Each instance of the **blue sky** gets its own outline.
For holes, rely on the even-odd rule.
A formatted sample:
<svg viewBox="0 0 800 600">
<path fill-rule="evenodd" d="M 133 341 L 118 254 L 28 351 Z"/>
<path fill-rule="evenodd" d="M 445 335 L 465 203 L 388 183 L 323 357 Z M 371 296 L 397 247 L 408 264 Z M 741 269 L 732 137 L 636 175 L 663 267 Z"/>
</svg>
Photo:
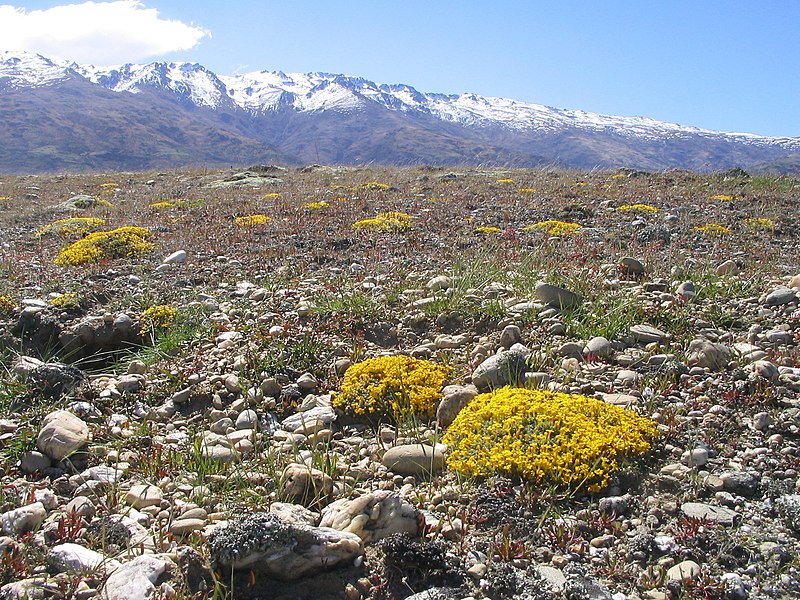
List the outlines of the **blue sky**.
<svg viewBox="0 0 800 600">
<path fill-rule="evenodd" d="M 15 2 L 3 6 L 0 0 L 0 49 L 27 49 L 95 65 L 180 59 L 200 63 L 221 75 L 257 70 L 320 71 L 360 76 L 381 83 L 405 83 L 427 92 L 461 93 L 468 92 L 614 115 L 634 115 L 711 129 L 800 137 L 800 2 L 790 0 L 560 1 L 525 1 L 316 0 L 297 1 L 121 0 L 113 3 Z"/>
</svg>

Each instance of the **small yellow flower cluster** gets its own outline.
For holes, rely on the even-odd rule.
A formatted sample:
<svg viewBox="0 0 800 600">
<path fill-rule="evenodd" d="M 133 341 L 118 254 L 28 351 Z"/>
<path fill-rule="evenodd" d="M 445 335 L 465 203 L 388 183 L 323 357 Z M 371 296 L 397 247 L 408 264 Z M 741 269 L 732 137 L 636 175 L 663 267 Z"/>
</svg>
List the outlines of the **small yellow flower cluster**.
<svg viewBox="0 0 800 600">
<path fill-rule="evenodd" d="M 185 202 L 178 200 L 167 200 L 163 201 L 157 202 L 149 204 L 149 208 L 159 210 L 163 210 L 181 207 L 185 205 Z"/>
<path fill-rule="evenodd" d="M 396 355 L 369 359 L 351 366 L 345 373 L 339 393 L 335 395 L 332 405 L 348 413 L 373 418 L 387 418 L 396 421 L 400 420 L 405 416 L 413 415 L 422 419 L 432 419 L 435 414 L 435 406 L 448 373 L 448 368 L 431 362 L 402 355 Z"/>
<path fill-rule="evenodd" d="M 475 233 L 482 234 L 497 234 L 502 232 L 501 228 L 494 226 L 481 226 L 474 229 Z"/>
<path fill-rule="evenodd" d="M 628 212 L 649 213 L 655 213 L 659 212 L 659 209 L 653 206 L 647 204 L 641 203 L 636 203 L 634 204 L 625 204 L 618 207 L 617 208 L 618 211 Z"/>
<path fill-rule="evenodd" d="M 11 296 L 5 295 L 0 295 L 0 313 L 10 313 L 16 306 L 16 304 Z"/>
<path fill-rule="evenodd" d="M 256 214 L 252 215 L 237 217 L 235 220 L 236 225 L 240 227 L 249 227 L 253 226 L 262 225 L 270 222 L 272 219 L 268 216 L 261 214 Z"/>
<path fill-rule="evenodd" d="M 656 423 L 633 412 L 586 396 L 520 388 L 504 387 L 494 392 L 478 395 L 460 412 L 445 433 L 443 441 L 448 445 L 448 465 L 460 473 L 478 477 L 500 474 L 520 477 L 529 481 L 573 489 L 586 487 L 589 491 L 598 491 L 607 485 L 611 476 L 619 467 L 619 459 L 646 454 L 657 435 Z"/>
<path fill-rule="evenodd" d="M 145 239 L 150 235 L 150 231 L 140 227 L 129 226 L 107 231 L 95 232 L 63 248 L 59 253 L 54 261 L 56 264 L 69 265 L 77 265 L 95 261 L 105 258 L 128 256 L 153 250 L 154 245 Z"/>
<path fill-rule="evenodd" d="M 62 294 L 51 299 L 50 302 L 51 306 L 58 308 L 65 309 L 72 309 L 79 308 L 79 304 L 77 295 L 73 293 L 69 293 L 65 294 Z"/>
<path fill-rule="evenodd" d="M 363 183 L 363 188 L 371 190 L 386 190 L 390 188 L 390 185 L 384 183 L 376 182 L 369 182 L 364 184 Z"/>
<path fill-rule="evenodd" d="M 274 199 L 278 198 L 282 195 L 281 194 L 277 192 L 271 192 L 273 193 L 268 193 L 261 196 L 265 199 Z"/>
<path fill-rule="evenodd" d="M 36 233 L 37 237 L 53 234 L 66 237 L 81 236 L 95 230 L 105 224 L 105 220 L 100 218 L 80 217 L 70 217 L 72 218 L 61 219 L 40 228 Z"/>
<path fill-rule="evenodd" d="M 6 202 L 11 200 L 11 198 L 9 197 L 0 197 L 0 202 Z"/>
<path fill-rule="evenodd" d="M 522 228 L 523 231 L 535 231 L 533 230 L 543 231 L 549 235 L 557 236 L 574 234 L 583 227 L 580 224 L 555 220 L 547 220 L 530 225 Z"/>
<path fill-rule="evenodd" d="M 627 178 L 627 175 L 623 173 L 618 173 L 611 176 L 612 181 L 613 180 L 619 180 Z"/>
<path fill-rule="evenodd" d="M 726 201 L 730 201 L 734 200 L 734 197 L 730 195 L 714 195 L 709 197 L 711 198 L 709 199 L 716 200 Z"/>
<path fill-rule="evenodd" d="M 532 194 L 537 192 L 536 188 L 520 188 L 516 191 L 519 193 L 526 194 Z"/>
<path fill-rule="evenodd" d="M 154 305 L 144 310 L 140 319 L 141 329 L 142 333 L 159 330 L 167 329 L 175 323 L 177 316 L 177 308 L 167 305 Z"/>
<path fill-rule="evenodd" d="M 303 205 L 304 209 L 313 211 L 318 210 L 324 210 L 330 208 L 331 204 L 325 201 L 318 201 L 314 202 L 310 202 Z"/>
<path fill-rule="evenodd" d="M 373 218 L 357 221 L 351 226 L 355 229 L 362 229 L 378 231 L 403 231 L 411 228 L 411 216 L 405 213 L 399 212 L 386 212 L 380 214 Z"/>
<path fill-rule="evenodd" d="M 763 218 L 748 218 L 744 220 L 744 224 L 746 228 L 752 231 L 760 231 L 758 230 L 773 231 L 776 226 L 775 222 L 771 219 L 761 217 Z"/>
<path fill-rule="evenodd" d="M 510 184 L 514 182 L 513 179 L 507 178 L 496 179 L 496 183 L 501 184 Z"/>
<path fill-rule="evenodd" d="M 110 189 L 117 188 L 118 184 L 115 182 L 107 182 L 109 183 L 104 183 L 100 185 L 101 188 L 106 189 Z"/>
<path fill-rule="evenodd" d="M 731 229 L 725 226 L 715 223 L 707 223 L 707 224 L 700 226 L 694 228 L 694 230 L 702 233 L 708 235 L 727 235 L 733 232 Z"/>
</svg>

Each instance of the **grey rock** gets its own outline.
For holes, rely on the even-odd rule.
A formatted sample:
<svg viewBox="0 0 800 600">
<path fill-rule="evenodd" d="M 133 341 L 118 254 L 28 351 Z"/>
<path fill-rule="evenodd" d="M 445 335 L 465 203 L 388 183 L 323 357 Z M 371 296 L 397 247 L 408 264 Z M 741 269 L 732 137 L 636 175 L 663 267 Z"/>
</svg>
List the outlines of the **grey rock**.
<svg viewBox="0 0 800 600">
<path fill-rule="evenodd" d="M 667 580 L 671 582 L 685 583 L 691 580 L 697 580 L 702 574 L 702 570 L 699 564 L 691 560 L 685 560 L 668 569 L 667 574 Z"/>
<path fill-rule="evenodd" d="M 252 430 L 258 429 L 259 421 L 257 411 L 250 409 L 243 411 L 237 416 L 235 424 L 236 429 L 241 430 L 247 429 Z"/>
<path fill-rule="evenodd" d="M 65 543 L 57 545 L 50 549 L 47 556 L 48 565 L 57 572 L 78 573 L 90 573 L 99 569 L 110 572 L 119 567 L 120 563 L 100 553 L 75 543 Z"/>
<path fill-rule="evenodd" d="M 702 338 L 697 338 L 690 342 L 687 353 L 687 361 L 690 366 L 697 366 L 714 370 L 719 370 L 725 368 L 730 360 L 732 355 L 732 349 L 722 344 L 712 342 Z"/>
<path fill-rule="evenodd" d="M 579 306 L 582 302 L 581 296 L 571 291 L 564 288 L 543 282 L 538 282 L 535 287 L 535 294 L 543 303 L 561 309 L 569 309 Z"/>
<path fill-rule="evenodd" d="M 307 427 L 311 424 L 318 423 L 325 427 L 327 427 L 336 420 L 336 414 L 333 408 L 329 406 L 318 406 L 306 411 L 297 413 L 284 419 L 281 423 L 281 428 L 287 431 L 294 432 Z"/>
<path fill-rule="evenodd" d="M 402 475 L 423 476 L 441 472 L 444 467 L 444 456 L 445 446 L 437 443 L 435 447 L 425 444 L 409 444 L 395 446 L 387 450 L 382 459 L 382 463 L 387 469 Z"/>
<path fill-rule="evenodd" d="M 507 325 L 500 334 L 499 345 L 507 350 L 517 343 L 521 343 L 522 339 L 521 331 L 519 327 L 515 325 Z"/>
<path fill-rule="evenodd" d="M 739 273 L 740 269 L 737 263 L 733 260 L 729 259 L 719 264 L 715 269 L 715 274 L 719 276 L 730 275 L 734 275 Z"/>
<path fill-rule="evenodd" d="M 732 526 L 740 514 L 728 508 L 708 504 L 692 502 L 688 502 L 681 505 L 681 511 L 688 517 L 696 518 L 723 525 Z"/>
<path fill-rule="evenodd" d="M 583 354 L 587 356 L 591 355 L 602 358 L 608 357 L 613 351 L 610 341 L 606 338 L 602 336 L 596 336 L 589 340 L 583 350 Z"/>
<path fill-rule="evenodd" d="M 619 260 L 618 268 L 622 275 L 627 277 L 638 278 L 644 275 L 646 271 L 646 269 L 643 263 L 637 259 L 632 257 L 624 257 Z"/>
<path fill-rule="evenodd" d="M 513 385 L 522 381 L 527 367 L 525 353 L 509 350 L 490 356 L 475 369 L 472 375 L 472 382 L 478 390 L 494 389 L 508 385 Z"/>
<path fill-rule="evenodd" d="M 23 473 L 30 474 L 43 471 L 51 466 L 52 462 L 50 458 L 41 452 L 37 451 L 27 451 L 20 457 L 20 469 Z"/>
<path fill-rule="evenodd" d="M 322 511 L 320 526 L 356 534 L 366 543 L 375 542 L 393 534 L 405 534 L 415 537 L 418 532 L 418 512 L 415 507 L 404 501 L 397 493 L 381 490 L 350 499 L 341 499 L 334 502 Z"/>
<path fill-rule="evenodd" d="M 68 411 L 61 410 L 50 413 L 42 420 L 42 427 L 37 438 L 37 448 L 55 461 L 59 461 L 79 450 L 89 442 L 89 430 L 86 423 Z"/>
<path fill-rule="evenodd" d="M 668 339 L 668 334 L 654 327 L 643 324 L 639 324 L 630 328 L 630 333 L 636 342 L 646 344 L 655 342 L 662 343 Z"/>
<path fill-rule="evenodd" d="M 46 510 L 42 502 L 34 502 L 34 503 L 14 509 L 8 511 L 4 513 L 0 514 L 0 527 L 5 534 L 10 535 L 21 535 L 32 531 L 38 528 L 42 523 L 46 516 Z"/>
<path fill-rule="evenodd" d="M 690 450 L 686 450 L 681 457 L 681 462 L 686 465 L 692 467 L 703 467 L 708 461 L 709 457 L 709 453 L 707 449 L 702 447 L 697 447 Z"/>
<path fill-rule="evenodd" d="M 470 385 L 464 386 L 458 385 L 449 385 L 444 388 L 442 392 L 442 399 L 438 405 L 436 415 L 438 423 L 442 427 L 446 427 L 451 424 L 460 410 L 470 402 L 478 393 L 477 387 Z"/>
<path fill-rule="evenodd" d="M 157 596 L 156 584 L 159 580 L 168 570 L 175 569 L 176 565 L 168 558 L 156 555 L 143 555 L 123 564 L 110 575 L 100 590 L 99 597 L 103 600 L 150 600 Z"/>
<path fill-rule="evenodd" d="M 797 293 L 793 290 L 784 286 L 779 286 L 767 295 L 765 299 L 765 304 L 768 306 L 779 306 L 791 303 L 797 301 Z"/>
<path fill-rule="evenodd" d="M 686 302 L 689 302 L 695 299 L 697 292 L 695 285 L 692 281 L 685 281 L 680 284 L 676 290 L 675 294 Z"/>
<path fill-rule="evenodd" d="M 309 574 L 332 568 L 340 564 L 346 564 L 363 554 L 363 543 L 357 535 L 328 528 L 284 523 L 275 515 L 268 513 L 254 513 L 244 515 L 214 529 L 210 535 L 208 541 L 213 566 L 237 570 L 247 568 L 283 580 L 298 579 Z"/>
<path fill-rule="evenodd" d="M 316 503 L 327 503 L 329 497 L 333 490 L 333 480 L 329 475 L 317 469 L 298 463 L 293 463 L 286 466 L 283 473 L 282 481 L 284 494 L 295 501 L 306 506 Z"/>
<path fill-rule="evenodd" d="M 163 259 L 162 264 L 182 264 L 186 262 L 187 258 L 187 252 L 184 250 L 179 250 L 172 253 Z"/>
<path fill-rule="evenodd" d="M 777 498 L 774 503 L 777 512 L 783 519 L 787 525 L 797 533 L 800 534 L 800 494 L 786 494 Z"/>
</svg>

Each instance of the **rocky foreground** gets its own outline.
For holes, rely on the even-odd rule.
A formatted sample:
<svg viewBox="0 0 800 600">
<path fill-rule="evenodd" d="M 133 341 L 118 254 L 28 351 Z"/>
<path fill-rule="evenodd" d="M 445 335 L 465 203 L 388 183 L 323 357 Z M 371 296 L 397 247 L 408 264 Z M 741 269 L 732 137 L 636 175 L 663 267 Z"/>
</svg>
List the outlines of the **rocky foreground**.
<svg viewBox="0 0 800 600">
<path fill-rule="evenodd" d="M 707 177 L 688 173 L 397 170 L 310 168 L 294 170 L 259 165 L 247 171 L 10 177 L 0 179 L 0 274 L 0 598 L 414 598 L 657 599 L 676 598 L 795 598 L 800 587 L 800 180 L 749 176 L 741 170 Z M 442 435 L 475 396 L 511 385 L 589 396 L 633 411 L 656 422 L 659 434 L 648 454 L 625 461 L 601 490 L 518 479 L 513 472 L 473 479 L 451 467 Z M 430 418 L 370 418 L 343 410 L 335 402 L 348 368 L 369 358 L 403 354 L 446 367 L 448 375 Z"/>
</svg>

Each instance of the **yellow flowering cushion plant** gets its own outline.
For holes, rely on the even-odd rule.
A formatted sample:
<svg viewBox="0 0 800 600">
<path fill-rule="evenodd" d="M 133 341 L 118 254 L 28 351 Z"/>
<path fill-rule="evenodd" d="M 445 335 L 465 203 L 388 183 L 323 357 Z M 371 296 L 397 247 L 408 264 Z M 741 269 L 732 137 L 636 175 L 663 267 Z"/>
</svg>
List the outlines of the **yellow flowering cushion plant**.
<svg viewBox="0 0 800 600">
<path fill-rule="evenodd" d="M 411 228 L 411 216 L 405 213 L 399 212 L 386 212 L 380 214 L 373 218 L 361 220 L 352 224 L 353 229 L 361 229 L 379 231 L 403 231 Z"/>
<path fill-rule="evenodd" d="M 522 228 L 523 231 L 543 231 L 549 235 L 557 236 L 574 234 L 583 227 L 580 224 L 555 220 L 546 220 Z"/>
<path fill-rule="evenodd" d="M 97 261 L 104 258 L 112 258 L 128 256 L 153 250 L 154 245 L 145 239 L 150 235 L 150 231 L 140 227 L 129 226 L 119 228 L 109 231 L 100 231 L 89 234 L 85 237 L 63 248 L 54 260 L 55 264 L 76 265 Z"/>
<path fill-rule="evenodd" d="M 421 419 L 432 419 L 435 414 L 435 406 L 440 396 L 448 371 L 446 367 L 424 360 L 402 355 L 396 355 L 369 359 L 353 365 L 346 371 L 338 394 L 334 396 L 332 404 L 346 413 L 376 419 L 389 419 L 396 422 L 404 417 L 412 415 Z"/>
<path fill-rule="evenodd" d="M 58 235 L 66 237 L 73 236 L 80 236 L 95 230 L 101 227 L 105 224 L 105 220 L 100 218 L 82 217 L 73 217 L 59 220 L 42 227 L 37 231 L 36 236 L 40 237 L 52 234 Z"/>
<path fill-rule="evenodd" d="M 480 477 L 502 474 L 538 483 L 572 489 L 585 488 L 595 493 L 607 485 L 611 476 L 619 467 L 620 459 L 646 454 L 657 435 L 656 423 L 628 410 L 580 395 L 521 388 L 504 387 L 494 392 L 478 395 L 460 412 L 445 433 L 443 442 L 448 445 L 448 465 L 459 473 Z"/>
</svg>

